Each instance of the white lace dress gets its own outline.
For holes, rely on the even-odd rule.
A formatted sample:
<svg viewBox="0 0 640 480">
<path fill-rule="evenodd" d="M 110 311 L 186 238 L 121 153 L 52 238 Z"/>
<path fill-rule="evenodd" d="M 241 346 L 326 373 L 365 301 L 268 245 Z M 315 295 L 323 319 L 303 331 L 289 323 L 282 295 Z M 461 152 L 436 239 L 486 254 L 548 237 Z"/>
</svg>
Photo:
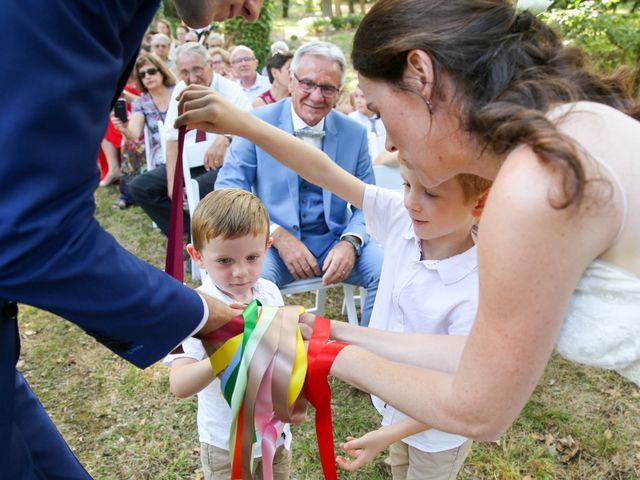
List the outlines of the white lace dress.
<svg viewBox="0 0 640 480">
<path fill-rule="evenodd" d="M 640 278 L 636 275 L 603 261 L 596 260 L 586 270 L 577 286 L 572 298 L 567 315 L 557 342 L 557 349 L 560 354 L 571 360 L 585 364 L 615 370 L 640 386 Z"/>
</svg>

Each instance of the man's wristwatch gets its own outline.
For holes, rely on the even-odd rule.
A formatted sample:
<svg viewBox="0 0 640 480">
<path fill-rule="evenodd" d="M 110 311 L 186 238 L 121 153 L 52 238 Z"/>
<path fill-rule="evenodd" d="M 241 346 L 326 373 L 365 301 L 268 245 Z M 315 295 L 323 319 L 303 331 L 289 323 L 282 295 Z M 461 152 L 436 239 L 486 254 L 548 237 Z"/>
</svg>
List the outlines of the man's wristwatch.
<svg viewBox="0 0 640 480">
<path fill-rule="evenodd" d="M 356 237 L 351 235 L 347 235 L 343 237 L 342 236 L 341 241 L 345 241 L 349 243 L 354 249 L 356 257 L 359 257 L 361 253 L 362 247 L 360 243 L 360 240 Z"/>
</svg>

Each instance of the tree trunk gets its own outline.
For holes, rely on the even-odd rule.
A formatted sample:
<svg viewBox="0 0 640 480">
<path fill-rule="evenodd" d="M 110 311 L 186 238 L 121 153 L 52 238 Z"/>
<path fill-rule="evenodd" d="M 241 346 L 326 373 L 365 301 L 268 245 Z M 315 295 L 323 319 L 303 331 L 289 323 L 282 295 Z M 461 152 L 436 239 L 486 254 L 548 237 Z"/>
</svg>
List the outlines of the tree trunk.
<svg viewBox="0 0 640 480">
<path fill-rule="evenodd" d="M 283 18 L 288 18 L 289 2 L 289 0 L 283 0 L 282 3 L 282 14 Z"/>
<path fill-rule="evenodd" d="M 349 0 L 348 5 L 348 9 L 349 15 L 354 15 L 355 13 L 355 0 Z"/>
<path fill-rule="evenodd" d="M 173 0 L 162 0 L 162 7 L 165 18 L 166 17 L 174 18 L 178 18 L 178 15 L 174 5 Z"/>
<path fill-rule="evenodd" d="M 332 8 L 332 0 L 321 0 L 321 11 L 323 16 L 326 17 L 330 17 L 333 15 Z"/>
<path fill-rule="evenodd" d="M 341 0 L 334 0 L 335 14 L 336 17 L 340 17 L 342 16 L 341 9 Z"/>
<path fill-rule="evenodd" d="M 360 0 L 360 6 L 361 14 L 364 15 L 365 15 L 366 5 L 366 0 Z"/>
</svg>

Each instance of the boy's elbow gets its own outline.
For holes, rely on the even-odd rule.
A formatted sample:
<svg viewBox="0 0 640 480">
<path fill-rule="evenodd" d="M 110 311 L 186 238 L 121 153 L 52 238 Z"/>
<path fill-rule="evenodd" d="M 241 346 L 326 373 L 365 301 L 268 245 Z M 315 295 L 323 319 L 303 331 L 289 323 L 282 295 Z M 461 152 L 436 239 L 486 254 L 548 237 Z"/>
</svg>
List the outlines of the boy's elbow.
<svg viewBox="0 0 640 480">
<path fill-rule="evenodd" d="M 176 384 L 172 382 L 170 382 L 170 392 L 175 396 L 179 398 L 184 399 L 189 397 L 193 394 L 190 392 L 180 384 Z"/>
</svg>

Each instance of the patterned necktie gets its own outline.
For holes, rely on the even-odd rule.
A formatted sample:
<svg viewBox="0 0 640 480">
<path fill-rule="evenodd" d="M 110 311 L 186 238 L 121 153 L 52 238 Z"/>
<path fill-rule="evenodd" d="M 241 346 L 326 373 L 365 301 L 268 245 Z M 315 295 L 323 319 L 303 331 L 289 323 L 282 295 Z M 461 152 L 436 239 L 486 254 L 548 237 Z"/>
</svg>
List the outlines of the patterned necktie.
<svg viewBox="0 0 640 480">
<path fill-rule="evenodd" d="M 305 128 L 295 130 L 294 135 L 298 137 L 303 138 L 322 139 L 325 135 L 324 131 L 315 130 L 309 127 L 303 127 Z"/>
</svg>

